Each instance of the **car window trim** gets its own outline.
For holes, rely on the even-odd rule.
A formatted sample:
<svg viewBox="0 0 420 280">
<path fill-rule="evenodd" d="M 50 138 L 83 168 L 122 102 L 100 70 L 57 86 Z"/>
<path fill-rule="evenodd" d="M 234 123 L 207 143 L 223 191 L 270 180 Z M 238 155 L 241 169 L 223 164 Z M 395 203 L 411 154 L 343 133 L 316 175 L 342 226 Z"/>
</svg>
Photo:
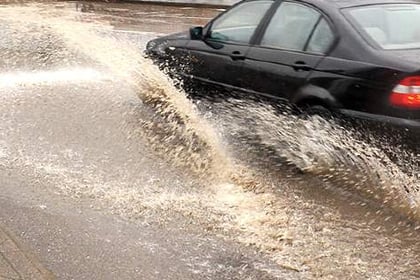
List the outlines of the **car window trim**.
<svg viewBox="0 0 420 280">
<path fill-rule="evenodd" d="M 304 50 L 305 53 L 312 54 L 318 54 L 324 56 L 328 56 L 335 47 L 337 45 L 339 38 L 336 34 L 338 33 L 334 31 L 333 28 L 332 24 L 328 21 L 326 17 L 322 16 L 321 16 L 310 36 L 309 39 L 306 44 Z M 329 47 L 325 52 L 326 53 L 321 53 L 309 52 L 307 49 L 309 46 L 315 33 L 322 21 L 322 20 L 326 20 L 325 21 L 329 27 L 334 38 L 333 39 Z"/>
<path fill-rule="evenodd" d="M 262 49 L 275 50 L 284 52 L 288 52 L 298 54 L 307 55 L 318 56 L 323 57 L 328 55 L 314 52 L 309 52 L 301 50 L 286 49 L 282 49 L 277 47 L 264 46 L 256 45 L 258 46 L 253 46 Z"/>
<path fill-rule="evenodd" d="M 322 19 L 323 14 L 320 10 L 312 5 L 303 2 L 297 1 L 283 0 L 279 0 L 277 5 L 266 25 L 264 29 L 262 30 L 258 40 L 255 45 L 262 48 L 275 49 L 279 50 L 290 51 L 300 53 L 307 53 L 309 52 L 305 52 L 305 48 L 307 45 L 309 40 L 312 36 L 314 32 L 315 28 L 313 28 L 313 29 L 308 37 L 307 41 L 305 42 L 304 47 L 302 50 L 287 49 L 273 46 L 270 47 L 261 45 L 262 40 L 266 32 L 269 25 L 275 14 L 281 7 L 283 3 L 291 3 L 303 6 L 305 6 L 314 10 L 320 14 L 314 27 L 316 27 L 320 19 L 321 17 Z"/>
<path fill-rule="evenodd" d="M 299 53 L 314 55 L 323 56 L 327 56 L 335 47 L 338 43 L 340 39 L 337 29 L 330 17 L 323 11 L 310 3 L 303 2 L 299 1 L 287 0 L 277 0 L 276 4 L 271 7 L 270 17 L 265 20 L 264 28 L 256 31 L 260 31 L 259 35 L 253 43 L 252 46 L 260 48 L 277 50 L 284 51 Z M 277 11 L 281 6 L 285 2 L 293 3 L 306 6 L 313 9 L 318 12 L 320 16 L 315 26 L 310 34 L 306 43 L 303 50 L 284 49 L 282 48 L 276 47 L 262 46 L 261 43 L 269 24 Z M 306 49 L 315 31 L 322 19 L 325 19 L 330 28 L 333 35 L 334 39 L 329 49 L 324 54 L 309 52 Z"/>
<path fill-rule="evenodd" d="M 235 8 L 235 7 L 248 2 L 261 2 L 258 0 L 247 0 L 245 1 L 241 1 L 235 4 L 231 7 L 225 11 L 220 14 L 209 22 L 204 28 L 204 32 L 206 39 L 207 40 L 218 43 L 222 44 L 226 44 L 242 46 L 251 46 L 254 39 L 258 32 L 260 27 L 265 20 L 267 19 L 267 15 L 270 14 L 277 2 L 276 0 L 265 0 L 273 2 L 257 26 L 255 30 L 248 43 L 231 41 L 218 41 L 207 37 L 215 21 L 216 21 L 221 17 L 223 16 L 231 10 Z"/>
<path fill-rule="evenodd" d="M 254 35 L 251 40 L 251 44 L 252 46 L 257 45 L 261 42 L 263 36 L 271 20 L 277 11 L 279 7 L 282 3 L 283 1 L 274 0 L 273 4 L 268 11 L 261 21 L 259 26 L 258 27 L 255 31 L 256 31 Z"/>
<path fill-rule="evenodd" d="M 320 14 L 317 20 L 317 21 L 314 26 L 303 48 L 303 52 L 308 52 L 307 49 L 318 27 L 323 18 L 323 16 L 324 15 Z"/>
</svg>

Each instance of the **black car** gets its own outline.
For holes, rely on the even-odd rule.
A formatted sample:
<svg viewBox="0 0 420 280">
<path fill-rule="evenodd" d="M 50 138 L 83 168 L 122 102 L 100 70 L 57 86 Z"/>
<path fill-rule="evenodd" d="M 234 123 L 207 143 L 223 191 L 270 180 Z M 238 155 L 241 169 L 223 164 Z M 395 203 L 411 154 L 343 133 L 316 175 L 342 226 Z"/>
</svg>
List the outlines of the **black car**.
<svg viewBox="0 0 420 280">
<path fill-rule="evenodd" d="M 288 102 L 302 108 L 322 108 L 355 118 L 373 120 L 398 126 L 415 132 L 420 131 L 420 1 L 382 0 L 247 0 L 236 4 L 203 27 L 196 27 L 187 32 L 168 36 L 149 41 L 146 52 L 149 56 L 159 61 L 164 61 L 187 79 L 206 84 L 240 91 L 249 96 L 259 95 Z"/>
</svg>

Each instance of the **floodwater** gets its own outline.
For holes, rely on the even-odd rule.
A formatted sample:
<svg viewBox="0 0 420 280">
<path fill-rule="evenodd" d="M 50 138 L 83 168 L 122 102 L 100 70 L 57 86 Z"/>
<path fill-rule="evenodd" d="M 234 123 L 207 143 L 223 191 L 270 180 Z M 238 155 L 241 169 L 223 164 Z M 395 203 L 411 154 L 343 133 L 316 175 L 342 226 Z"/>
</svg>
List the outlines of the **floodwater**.
<svg viewBox="0 0 420 280">
<path fill-rule="evenodd" d="M 221 10 L 147 5 L 56 2 L 5 4 L 0 6 L 0 167 L 19 171 L 51 191 L 74 200 L 93 200 L 102 209 L 133 221 L 141 220 L 153 224 L 177 223 L 180 231 L 196 231 L 215 236 L 260 252 L 276 264 L 274 268 L 261 265 L 257 268 L 276 280 L 286 270 L 290 279 L 420 279 L 419 211 L 420 204 L 418 156 L 394 147 L 386 147 L 399 156 L 392 160 L 372 142 L 384 140 L 360 138 L 357 132 L 321 118 L 300 118 L 278 110 L 270 105 L 249 101 L 229 99 L 214 103 L 204 100 L 194 103 L 163 73 L 141 54 L 147 40 L 163 34 L 184 30 L 191 26 L 204 24 Z"/>
</svg>

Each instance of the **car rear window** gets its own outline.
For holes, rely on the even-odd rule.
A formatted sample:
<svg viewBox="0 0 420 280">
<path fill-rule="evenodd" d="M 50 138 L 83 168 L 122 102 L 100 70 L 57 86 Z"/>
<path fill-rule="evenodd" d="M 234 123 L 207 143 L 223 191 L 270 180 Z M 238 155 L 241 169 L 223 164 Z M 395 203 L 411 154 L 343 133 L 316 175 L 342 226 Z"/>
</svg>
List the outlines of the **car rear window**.
<svg viewBox="0 0 420 280">
<path fill-rule="evenodd" d="M 420 49 L 420 5 L 416 4 L 386 4 L 384 5 L 374 5 L 359 7 L 355 7 L 348 9 L 346 14 L 361 32 L 363 36 L 377 43 L 382 48 L 387 50 L 410 49 Z"/>
</svg>

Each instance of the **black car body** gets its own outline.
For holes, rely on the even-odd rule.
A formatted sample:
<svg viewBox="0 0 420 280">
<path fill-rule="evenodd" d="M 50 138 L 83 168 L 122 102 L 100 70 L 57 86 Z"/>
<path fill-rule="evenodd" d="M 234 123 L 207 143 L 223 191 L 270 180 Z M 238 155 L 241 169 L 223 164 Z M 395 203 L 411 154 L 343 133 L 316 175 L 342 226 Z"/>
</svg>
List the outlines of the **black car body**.
<svg viewBox="0 0 420 280">
<path fill-rule="evenodd" d="M 150 57 L 167 63 L 183 76 L 203 83 L 241 91 L 248 95 L 259 95 L 279 100 L 285 100 L 300 107 L 322 107 L 351 117 L 371 120 L 403 127 L 416 132 L 420 130 L 420 23 L 418 40 L 414 38 L 416 17 L 412 15 L 412 22 L 402 22 L 419 9 L 420 16 L 420 2 L 399 0 L 286 0 L 247 0 L 239 3 L 217 17 L 204 27 L 193 28 L 188 32 L 162 37 L 149 42 L 146 52 Z M 395 30 L 380 30 L 388 28 L 385 21 L 386 16 L 411 30 L 409 34 L 398 32 L 398 23 L 392 24 Z"/>
</svg>

